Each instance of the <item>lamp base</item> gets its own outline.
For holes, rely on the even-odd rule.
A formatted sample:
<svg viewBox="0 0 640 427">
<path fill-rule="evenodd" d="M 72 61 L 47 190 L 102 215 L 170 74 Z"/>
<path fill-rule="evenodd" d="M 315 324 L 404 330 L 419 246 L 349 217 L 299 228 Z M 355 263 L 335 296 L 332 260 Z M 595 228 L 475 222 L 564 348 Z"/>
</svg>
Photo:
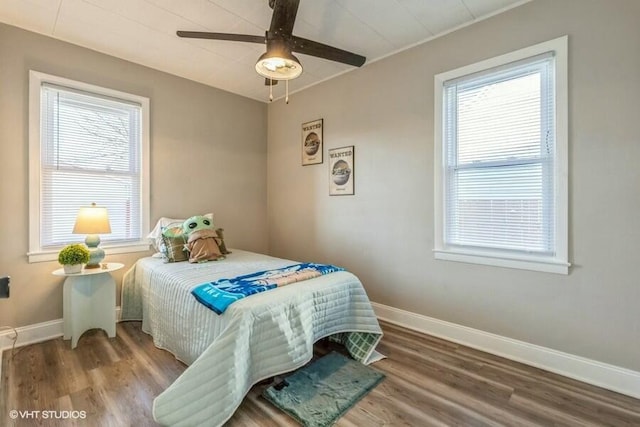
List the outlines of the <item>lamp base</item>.
<svg viewBox="0 0 640 427">
<path fill-rule="evenodd" d="M 87 235 L 85 242 L 88 248 L 90 253 L 90 257 L 89 262 L 85 265 L 85 269 L 100 268 L 100 264 L 104 258 L 105 254 L 104 250 L 98 247 L 100 243 L 100 239 L 98 235 Z"/>
</svg>

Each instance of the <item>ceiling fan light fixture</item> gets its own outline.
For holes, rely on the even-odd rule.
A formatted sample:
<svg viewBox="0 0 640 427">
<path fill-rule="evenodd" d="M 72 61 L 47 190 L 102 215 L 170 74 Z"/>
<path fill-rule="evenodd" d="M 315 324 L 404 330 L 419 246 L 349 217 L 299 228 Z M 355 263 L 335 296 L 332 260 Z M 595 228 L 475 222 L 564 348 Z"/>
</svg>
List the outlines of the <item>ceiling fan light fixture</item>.
<svg viewBox="0 0 640 427">
<path fill-rule="evenodd" d="M 303 68 L 299 60 L 289 52 L 285 51 L 280 51 L 268 50 L 267 52 L 260 56 L 255 66 L 256 72 L 263 77 L 274 80 L 289 80 L 294 79 L 300 76 L 303 70 Z"/>
</svg>

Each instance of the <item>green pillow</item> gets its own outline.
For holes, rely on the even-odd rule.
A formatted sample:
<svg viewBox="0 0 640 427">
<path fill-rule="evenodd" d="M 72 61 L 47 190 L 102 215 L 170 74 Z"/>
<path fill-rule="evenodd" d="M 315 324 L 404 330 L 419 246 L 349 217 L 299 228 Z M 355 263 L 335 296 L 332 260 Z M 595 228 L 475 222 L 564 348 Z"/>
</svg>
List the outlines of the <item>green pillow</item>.
<svg viewBox="0 0 640 427">
<path fill-rule="evenodd" d="M 188 260 L 189 255 L 184 246 L 187 241 L 182 229 L 182 223 L 172 223 L 162 229 L 162 243 L 161 252 L 166 262 L 179 262 Z"/>
<path fill-rule="evenodd" d="M 216 243 L 217 243 L 220 250 L 220 251 L 223 255 L 230 254 L 231 252 L 227 250 L 224 240 L 224 229 L 220 228 L 219 228 L 215 230 L 218 237 L 217 239 L 216 237 Z"/>
</svg>

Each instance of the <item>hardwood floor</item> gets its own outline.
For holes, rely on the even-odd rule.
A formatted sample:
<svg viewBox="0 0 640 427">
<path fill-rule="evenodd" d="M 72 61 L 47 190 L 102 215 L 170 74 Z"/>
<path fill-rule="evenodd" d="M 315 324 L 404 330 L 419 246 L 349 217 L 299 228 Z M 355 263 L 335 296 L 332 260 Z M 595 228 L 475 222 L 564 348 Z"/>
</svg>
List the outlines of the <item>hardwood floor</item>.
<svg viewBox="0 0 640 427">
<path fill-rule="evenodd" d="M 640 426 L 640 400 L 635 399 L 439 339 L 382 322 L 385 335 L 378 349 L 388 357 L 372 366 L 386 374 L 386 379 L 345 415 L 336 425 L 344 427 L 387 426 Z M 0 426 L 155 426 L 151 413 L 152 400 L 184 371 L 185 366 L 166 351 L 155 348 L 150 337 L 141 331 L 139 322 L 118 323 L 116 339 L 108 339 L 103 331 L 92 330 L 83 335 L 75 351 L 61 338 L 16 349 L 13 359 L 10 351 L 3 352 L 0 409 Z M 267 383 L 254 386 L 227 425 L 237 427 L 297 426 L 295 422 L 260 396 Z M 315 345 L 315 358 L 338 347 L 329 343 Z M 12 420 L 9 415 L 11 410 L 28 411 L 55 411 L 37 414 L 23 412 L 20 419 Z M 54 419 L 62 415 L 75 415 L 75 421 Z"/>
</svg>

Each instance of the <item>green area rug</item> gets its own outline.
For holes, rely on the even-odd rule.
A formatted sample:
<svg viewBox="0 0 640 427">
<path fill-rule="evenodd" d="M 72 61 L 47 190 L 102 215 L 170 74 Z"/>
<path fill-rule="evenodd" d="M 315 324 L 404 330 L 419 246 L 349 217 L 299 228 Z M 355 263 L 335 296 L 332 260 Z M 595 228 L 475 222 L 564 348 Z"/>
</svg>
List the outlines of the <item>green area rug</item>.
<svg viewBox="0 0 640 427">
<path fill-rule="evenodd" d="M 278 383 L 264 390 L 263 395 L 269 401 L 306 427 L 323 427 L 332 425 L 384 378 L 384 374 L 336 352 L 332 352 L 301 368 Z"/>
</svg>

